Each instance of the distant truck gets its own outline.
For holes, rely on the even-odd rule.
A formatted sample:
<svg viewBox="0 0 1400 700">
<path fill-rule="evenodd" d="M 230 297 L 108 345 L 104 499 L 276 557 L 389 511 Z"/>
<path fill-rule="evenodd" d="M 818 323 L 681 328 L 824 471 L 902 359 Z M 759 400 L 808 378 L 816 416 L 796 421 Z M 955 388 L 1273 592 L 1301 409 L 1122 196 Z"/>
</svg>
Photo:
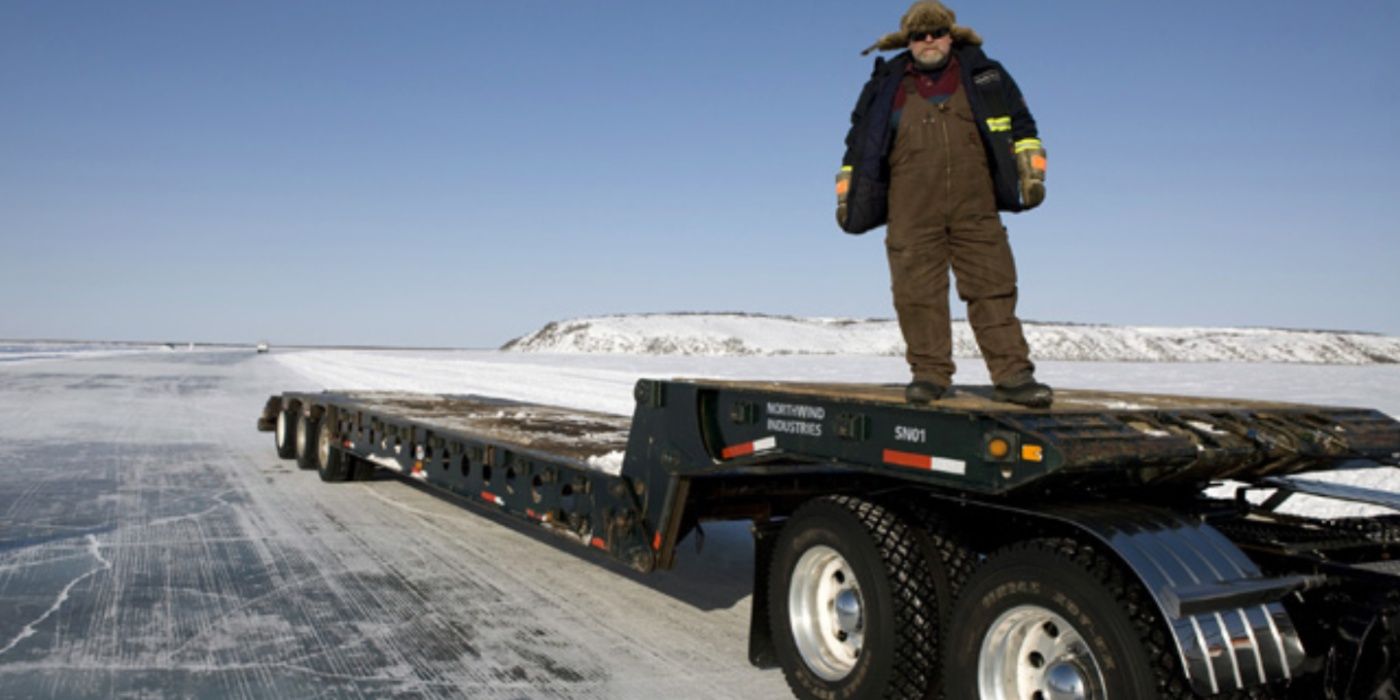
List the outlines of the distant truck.
<svg viewBox="0 0 1400 700">
<path fill-rule="evenodd" d="M 277 452 L 332 483 L 367 478 L 380 467 L 562 535 L 644 573 L 673 566 L 679 542 L 709 520 L 751 520 L 756 553 L 749 652 L 753 665 L 779 668 L 800 698 L 1084 698 L 1102 700 L 1194 697 L 1397 698 L 1400 686 L 1400 515 L 1318 518 L 1286 514 L 1278 508 L 1297 493 L 1400 510 L 1400 495 L 1292 476 L 1299 473 L 1396 464 L 1400 454 L 1400 424 L 1378 411 L 1293 404 L 1065 390 L 1047 411 L 993 402 L 986 388 L 961 388 L 953 398 L 923 407 L 906 405 L 899 386 L 641 379 L 633 418 L 484 397 L 392 393 L 290 392 L 268 398 L 257 428 L 274 432 Z M 1225 478 L 1239 483 L 1233 498 L 1211 498 L 1205 490 Z M 612 461 L 621 473 L 600 471 Z"/>
<path fill-rule="evenodd" d="M 256 352 L 260 354 L 264 354 L 270 352 L 270 347 L 268 341 L 259 341 L 256 346 Z"/>
</svg>

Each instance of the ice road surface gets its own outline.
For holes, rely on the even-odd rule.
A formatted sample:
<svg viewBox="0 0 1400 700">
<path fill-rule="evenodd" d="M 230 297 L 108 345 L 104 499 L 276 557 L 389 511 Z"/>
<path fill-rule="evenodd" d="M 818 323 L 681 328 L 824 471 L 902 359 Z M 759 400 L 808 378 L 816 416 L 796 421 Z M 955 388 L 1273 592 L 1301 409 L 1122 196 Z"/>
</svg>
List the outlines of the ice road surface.
<svg viewBox="0 0 1400 700">
<path fill-rule="evenodd" d="M 0 697 L 161 697 L 780 698 L 789 696 L 780 672 L 747 665 L 752 546 L 744 524 L 708 526 L 704 551 L 683 541 L 676 570 L 641 576 L 617 567 L 587 549 L 563 546 L 554 538 L 393 478 L 329 485 L 275 456 L 270 436 L 253 428 L 266 396 L 286 390 L 367 389 L 481 394 L 630 414 L 632 383 L 639 377 L 693 376 L 840 381 L 903 382 L 904 362 L 892 357 L 691 357 L 567 356 L 489 352 L 280 351 L 261 356 L 247 350 L 64 357 L 0 365 Z M 1223 395 L 1374 407 L 1400 415 L 1400 366 L 1192 365 L 1044 362 L 1041 377 L 1062 386 Z M 1335 478 L 1398 489 L 1391 471 L 1335 474 Z M 966 360 L 959 381 L 985 384 L 985 371 Z"/>
<path fill-rule="evenodd" d="M 253 425 L 268 395 L 310 383 L 270 358 L 247 351 L 169 352 L 0 364 L 0 698 L 622 698 L 780 698 L 789 695 L 780 673 L 755 669 L 746 662 L 752 546 L 745 526 L 709 526 L 703 554 L 685 541 L 677 570 L 635 576 L 584 548 L 561 546 L 557 538 L 454 503 L 388 476 L 331 487 L 274 455 L 271 438 Z"/>
</svg>

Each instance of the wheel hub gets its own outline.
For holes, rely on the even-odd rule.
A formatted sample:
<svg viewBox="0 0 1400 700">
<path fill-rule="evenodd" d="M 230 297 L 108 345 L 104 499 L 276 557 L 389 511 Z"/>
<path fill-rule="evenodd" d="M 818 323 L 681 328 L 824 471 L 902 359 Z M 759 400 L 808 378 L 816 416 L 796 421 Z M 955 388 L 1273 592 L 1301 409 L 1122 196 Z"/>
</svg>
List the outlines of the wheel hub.
<svg viewBox="0 0 1400 700">
<path fill-rule="evenodd" d="M 813 673 L 827 681 L 838 681 L 850 673 L 858 662 L 864 639 L 864 608 L 860 585 L 847 561 L 833 548 L 821 544 L 807 550 L 794 566 L 790 584 L 788 604 L 791 629 L 797 649 L 804 662 Z"/>
<path fill-rule="evenodd" d="M 1049 609 L 1034 605 L 1022 605 L 1003 612 L 989 628 L 983 640 L 978 660 L 978 683 L 981 697 L 991 700 L 1021 700 L 1027 698 L 1050 700 L 1105 700 L 1103 674 L 1095 656 L 1082 635 L 1064 618 Z"/>
<path fill-rule="evenodd" d="M 863 626 L 862 602 L 858 591 L 850 588 L 839 590 L 834 599 L 835 605 L 836 624 L 839 630 L 849 635 L 859 633 Z"/>
<path fill-rule="evenodd" d="M 1049 700 L 1086 700 L 1087 684 L 1082 669 L 1075 663 L 1071 661 L 1062 661 L 1054 664 L 1048 668 L 1045 674 L 1045 683 L 1047 690 L 1045 697 Z"/>
</svg>

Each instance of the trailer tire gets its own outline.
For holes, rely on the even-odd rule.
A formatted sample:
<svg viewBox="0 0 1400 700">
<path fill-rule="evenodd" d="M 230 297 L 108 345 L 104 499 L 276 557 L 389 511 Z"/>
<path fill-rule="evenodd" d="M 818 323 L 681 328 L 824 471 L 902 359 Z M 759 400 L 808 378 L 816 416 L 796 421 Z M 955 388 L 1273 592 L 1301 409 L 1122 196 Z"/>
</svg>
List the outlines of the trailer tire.
<svg viewBox="0 0 1400 700">
<path fill-rule="evenodd" d="M 316 469 L 316 442 L 319 426 L 317 420 L 303 413 L 298 418 L 296 429 L 294 454 L 298 467 L 305 470 Z"/>
<path fill-rule="evenodd" d="M 377 469 L 374 463 L 360 457 L 347 455 L 346 457 L 351 463 L 351 480 L 362 481 L 373 479 Z"/>
<path fill-rule="evenodd" d="M 279 410 L 277 416 L 274 431 L 274 438 L 278 457 L 284 459 L 290 459 L 296 457 L 296 437 L 297 417 L 289 410 Z"/>
<path fill-rule="evenodd" d="M 352 474 L 351 466 L 348 462 L 344 453 L 335 443 L 334 426 L 331 421 L 321 420 L 317 434 L 316 445 L 316 463 L 321 480 L 328 482 L 341 482 L 349 480 Z"/>
<path fill-rule="evenodd" d="M 936 684 L 938 628 L 943 602 L 938 599 L 927 557 L 927 548 L 917 531 L 891 511 L 875 503 L 848 496 L 829 496 L 806 503 L 787 520 L 774 546 L 769 577 L 769 610 L 775 655 L 793 692 L 800 698 L 828 700 L 834 698 L 923 698 L 931 695 Z"/>
<path fill-rule="evenodd" d="M 1065 538 L 1046 538 L 1017 543 L 992 554 L 969 579 L 954 609 L 945 639 L 944 678 L 948 698 L 1050 697 L 1129 698 L 1176 700 L 1196 697 L 1185 683 L 1173 645 L 1146 589 L 1112 560 L 1084 544 Z"/>
</svg>

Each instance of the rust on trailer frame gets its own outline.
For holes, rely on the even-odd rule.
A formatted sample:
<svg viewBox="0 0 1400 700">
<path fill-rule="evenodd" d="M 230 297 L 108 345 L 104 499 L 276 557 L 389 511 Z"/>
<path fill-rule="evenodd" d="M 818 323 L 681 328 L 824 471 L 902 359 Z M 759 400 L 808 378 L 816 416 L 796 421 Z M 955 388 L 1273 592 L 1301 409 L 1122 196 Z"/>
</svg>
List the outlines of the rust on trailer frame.
<svg viewBox="0 0 1400 700">
<path fill-rule="evenodd" d="M 630 422 L 628 417 L 604 413 L 472 395 L 434 395 L 393 392 L 352 392 L 336 392 L 335 396 L 363 410 L 381 413 L 467 433 L 487 435 L 498 441 L 583 462 L 625 449 Z"/>
</svg>

